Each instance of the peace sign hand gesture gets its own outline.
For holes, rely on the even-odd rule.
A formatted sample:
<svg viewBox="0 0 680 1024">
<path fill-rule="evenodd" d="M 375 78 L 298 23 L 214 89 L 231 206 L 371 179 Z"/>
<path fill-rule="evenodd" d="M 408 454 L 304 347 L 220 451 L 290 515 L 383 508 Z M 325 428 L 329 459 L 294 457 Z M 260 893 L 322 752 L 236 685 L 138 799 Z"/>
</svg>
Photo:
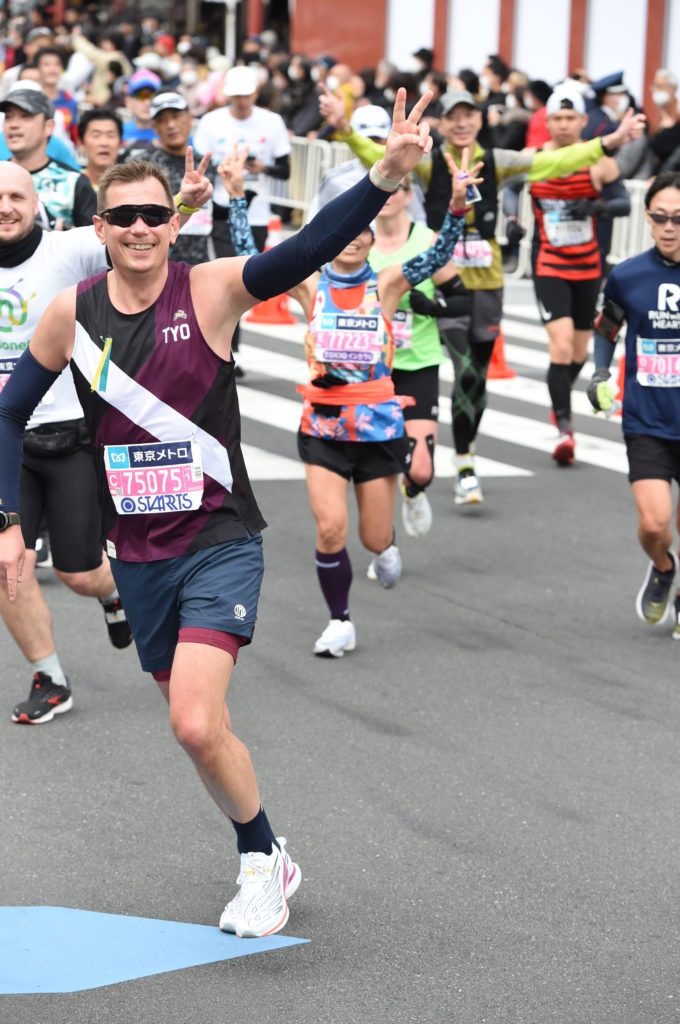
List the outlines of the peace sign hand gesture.
<svg viewBox="0 0 680 1024">
<path fill-rule="evenodd" d="M 185 173 L 180 188 L 180 200 L 183 206 L 199 208 L 211 199 L 213 190 L 212 184 L 205 175 L 211 159 L 211 153 L 204 154 L 197 168 L 194 168 L 194 155 L 192 147 L 188 145 L 185 156 Z"/>
<path fill-rule="evenodd" d="M 398 180 L 415 168 L 425 154 L 429 153 L 432 147 L 432 140 L 429 134 L 429 123 L 419 121 L 434 95 L 431 91 L 425 92 L 415 105 L 407 118 L 405 110 L 406 92 L 403 87 L 397 91 L 392 118 L 392 127 L 387 140 L 385 153 L 377 168 L 380 174 L 391 180 Z"/>
<path fill-rule="evenodd" d="M 248 153 L 248 146 L 239 154 L 238 145 L 234 144 L 232 156 L 223 158 L 217 169 L 225 189 L 231 198 L 235 199 L 244 197 L 245 193 L 244 185 L 246 164 Z"/>
<path fill-rule="evenodd" d="M 476 163 L 473 168 L 469 169 L 469 148 L 462 149 L 460 169 L 456 164 L 450 153 L 445 152 L 444 156 L 452 178 L 451 210 L 461 211 L 469 204 L 468 189 L 471 185 L 476 188 L 484 179 L 477 176 L 483 165 L 481 161 Z"/>
</svg>

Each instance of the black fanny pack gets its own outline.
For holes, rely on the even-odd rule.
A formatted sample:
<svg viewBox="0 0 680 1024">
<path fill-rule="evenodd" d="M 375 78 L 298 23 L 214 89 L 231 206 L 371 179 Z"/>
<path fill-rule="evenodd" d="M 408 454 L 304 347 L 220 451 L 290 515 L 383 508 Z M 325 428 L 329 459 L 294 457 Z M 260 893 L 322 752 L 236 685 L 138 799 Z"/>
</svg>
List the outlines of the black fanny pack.
<svg viewBox="0 0 680 1024">
<path fill-rule="evenodd" d="M 75 420 L 43 425 L 25 431 L 23 442 L 24 453 L 30 456 L 65 456 L 89 444 L 90 440 L 85 422 L 83 418 Z"/>
</svg>

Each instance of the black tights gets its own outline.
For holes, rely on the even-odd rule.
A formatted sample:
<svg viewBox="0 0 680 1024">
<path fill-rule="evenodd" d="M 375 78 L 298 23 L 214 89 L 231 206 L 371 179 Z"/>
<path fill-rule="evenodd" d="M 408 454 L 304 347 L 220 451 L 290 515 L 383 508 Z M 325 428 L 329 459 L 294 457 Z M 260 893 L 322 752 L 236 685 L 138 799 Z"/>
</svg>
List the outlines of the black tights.
<svg viewBox="0 0 680 1024">
<path fill-rule="evenodd" d="M 486 404 L 486 376 L 495 341 L 471 341 L 468 330 L 453 328 L 441 330 L 441 336 L 451 357 L 454 366 L 455 380 L 451 398 L 453 440 L 457 454 L 467 454 L 475 439 Z"/>
</svg>

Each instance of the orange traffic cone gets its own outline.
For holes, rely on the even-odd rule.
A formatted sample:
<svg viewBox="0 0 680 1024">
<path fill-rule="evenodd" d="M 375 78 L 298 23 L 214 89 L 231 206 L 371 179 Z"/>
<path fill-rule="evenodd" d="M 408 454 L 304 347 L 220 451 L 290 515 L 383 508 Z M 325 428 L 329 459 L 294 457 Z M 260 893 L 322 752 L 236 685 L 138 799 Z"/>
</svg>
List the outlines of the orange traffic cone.
<svg viewBox="0 0 680 1024">
<path fill-rule="evenodd" d="M 290 311 L 287 296 L 283 294 L 256 304 L 249 312 L 244 319 L 249 322 L 267 324 L 296 324 L 297 320 Z"/>
<path fill-rule="evenodd" d="M 244 319 L 253 323 L 272 324 L 295 324 L 297 320 L 290 311 L 287 295 L 283 294 L 261 302 L 253 307 Z M 265 249 L 269 249 L 280 242 L 283 236 L 282 229 L 282 222 L 280 217 L 271 215 L 268 224 L 268 234 Z"/>
<path fill-rule="evenodd" d="M 616 401 L 623 403 L 624 394 L 625 376 L 625 355 L 622 355 L 619 360 L 618 366 L 617 385 L 617 390 Z"/>
<path fill-rule="evenodd" d="M 281 217 L 279 216 L 272 215 L 268 222 L 268 232 L 265 249 L 269 249 L 278 244 L 283 240 L 283 227 Z"/>
<path fill-rule="evenodd" d="M 496 339 L 487 372 L 487 379 L 510 379 L 516 377 L 516 371 L 508 366 L 505 355 L 505 343 L 503 333 L 499 333 Z"/>
</svg>

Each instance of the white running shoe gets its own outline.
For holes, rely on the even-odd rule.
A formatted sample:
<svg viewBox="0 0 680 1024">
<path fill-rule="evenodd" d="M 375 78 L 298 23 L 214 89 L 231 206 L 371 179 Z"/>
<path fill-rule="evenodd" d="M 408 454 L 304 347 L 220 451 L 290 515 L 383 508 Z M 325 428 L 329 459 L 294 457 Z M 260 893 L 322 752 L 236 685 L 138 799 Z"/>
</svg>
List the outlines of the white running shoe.
<svg viewBox="0 0 680 1024">
<path fill-rule="evenodd" d="M 353 623 L 349 620 L 331 619 L 326 628 L 314 644 L 313 654 L 324 657 L 342 657 L 346 651 L 353 651 L 356 646 L 356 635 Z"/>
<path fill-rule="evenodd" d="M 240 886 L 239 892 L 226 906 L 220 918 L 219 926 L 221 930 L 233 933 L 242 938 L 257 938 L 273 934 L 281 930 L 288 921 L 289 913 L 287 898 L 293 895 L 302 880 L 299 866 L 295 864 L 285 850 L 285 839 L 276 839 L 281 845 L 281 849 L 273 845 L 271 854 L 255 853 L 241 853 L 241 866 L 237 882 Z"/>
<path fill-rule="evenodd" d="M 400 578 L 402 570 L 402 560 L 397 546 L 393 544 L 384 551 L 372 559 L 367 574 L 369 579 L 376 579 L 387 589 L 394 587 Z"/>
<path fill-rule="evenodd" d="M 459 470 L 454 480 L 454 501 L 456 505 L 466 505 L 481 504 L 484 500 L 480 483 L 473 468 L 471 467 L 466 467 Z"/>
<path fill-rule="evenodd" d="M 409 497 L 403 490 L 402 520 L 405 531 L 409 537 L 416 538 L 426 535 L 430 531 L 433 519 L 431 507 L 426 494 L 423 490 L 413 497 Z"/>
<path fill-rule="evenodd" d="M 377 581 L 377 576 L 374 565 L 374 561 L 372 559 L 368 566 L 366 575 L 368 580 L 373 581 L 371 582 Z"/>
</svg>

